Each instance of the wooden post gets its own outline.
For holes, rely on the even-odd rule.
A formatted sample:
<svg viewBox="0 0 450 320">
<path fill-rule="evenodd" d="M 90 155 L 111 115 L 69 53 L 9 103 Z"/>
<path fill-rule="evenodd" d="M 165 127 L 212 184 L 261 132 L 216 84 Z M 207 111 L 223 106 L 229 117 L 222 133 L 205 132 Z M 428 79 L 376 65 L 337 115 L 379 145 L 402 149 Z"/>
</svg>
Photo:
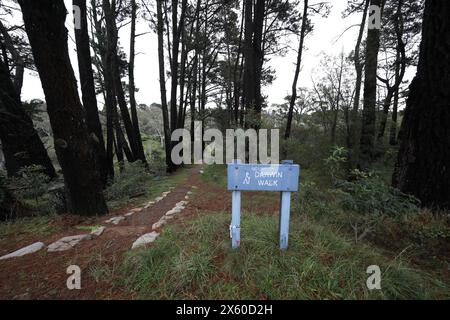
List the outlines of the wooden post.
<svg viewBox="0 0 450 320">
<path fill-rule="evenodd" d="M 241 192 L 239 191 L 233 191 L 232 194 L 232 221 L 230 227 L 230 236 L 232 240 L 232 249 L 237 250 L 240 246 L 240 221 L 241 199 Z M 239 160 L 234 160 L 233 163 L 238 164 L 242 162 Z"/>
<path fill-rule="evenodd" d="M 232 239 L 232 248 L 237 250 L 240 246 L 240 220 L 241 198 L 241 192 L 239 191 L 233 191 L 232 194 L 232 222 L 230 228 L 230 232 Z"/>
<path fill-rule="evenodd" d="M 290 214 L 291 192 L 281 192 L 280 216 L 279 235 L 279 244 L 281 250 L 287 250 L 288 246 L 289 230 Z M 281 164 L 291 165 L 293 164 L 293 160 L 284 160 Z"/>
</svg>

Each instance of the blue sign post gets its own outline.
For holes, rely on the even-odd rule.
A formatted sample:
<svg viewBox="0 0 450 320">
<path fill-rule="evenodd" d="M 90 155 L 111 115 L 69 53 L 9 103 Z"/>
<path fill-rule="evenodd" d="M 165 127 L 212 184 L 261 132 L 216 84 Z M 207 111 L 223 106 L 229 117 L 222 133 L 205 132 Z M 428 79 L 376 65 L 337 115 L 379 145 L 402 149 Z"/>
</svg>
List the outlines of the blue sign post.
<svg viewBox="0 0 450 320">
<path fill-rule="evenodd" d="M 293 161 L 284 161 L 279 165 L 249 164 L 243 164 L 236 160 L 233 163 L 228 165 L 228 190 L 232 191 L 232 222 L 230 228 L 230 236 L 232 240 L 232 248 L 237 249 L 240 245 L 240 225 L 241 191 L 272 191 L 281 192 L 280 223 L 280 250 L 286 250 L 288 246 L 291 192 L 298 192 L 298 185 L 300 170 L 300 165 L 293 165 Z"/>
</svg>

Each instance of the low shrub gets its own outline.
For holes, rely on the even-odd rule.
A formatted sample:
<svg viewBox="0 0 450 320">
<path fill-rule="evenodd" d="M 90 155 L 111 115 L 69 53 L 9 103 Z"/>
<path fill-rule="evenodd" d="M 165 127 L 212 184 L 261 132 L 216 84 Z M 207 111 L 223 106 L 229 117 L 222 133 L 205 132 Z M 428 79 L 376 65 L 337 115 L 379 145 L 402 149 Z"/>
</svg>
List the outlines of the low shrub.
<svg viewBox="0 0 450 320">
<path fill-rule="evenodd" d="M 40 204 L 39 203 L 39 198 L 45 195 L 47 192 L 49 185 L 51 179 L 44 173 L 45 169 L 41 166 L 33 165 L 22 168 L 14 177 L 9 179 L 9 186 L 18 200 L 23 201 L 29 199 L 33 199 L 36 205 Z"/>
<path fill-rule="evenodd" d="M 336 183 L 336 189 L 339 201 L 344 209 L 349 210 L 366 215 L 381 216 L 386 215 L 393 218 L 402 218 L 407 215 L 419 212 L 419 200 L 409 195 L 403 193 L 399 190 L 390 186 L 386 185 L 383 179 L 373 173 L 362 172 L 355 169 L 352 173 L 353 177 L 351 181 L 341 180 Z"/>
<path fill-rule="evenodd" d="M 114 200 L 121 199 L 126 197 L 131 198 L 138 195 L 146 194 L 147 190 L 148 182 L 151 178 L 151 176 L 146 169 L 142 162 L 138 161 L 134 163 L 126 164 L 123 172 L 119 173 L 114 180 L 105 191 L 107 200 Z"/>
</svg>

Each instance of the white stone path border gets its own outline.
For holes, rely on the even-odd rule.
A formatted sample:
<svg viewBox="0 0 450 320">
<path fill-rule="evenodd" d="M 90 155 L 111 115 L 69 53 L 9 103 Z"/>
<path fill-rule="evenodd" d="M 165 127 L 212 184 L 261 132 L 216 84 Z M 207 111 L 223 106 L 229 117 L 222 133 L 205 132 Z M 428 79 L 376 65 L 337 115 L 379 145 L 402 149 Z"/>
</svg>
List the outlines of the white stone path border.
<svg viewBox="0 0 450 320">
<path fill-rule="evenodd" d="M 103 226 L 88 234 L 78 235 L 61 238 L 47 247 L 48 252 L 59 252 L 71 249 L 84 240 L 91 240 L 101 235 L 107 228 Z M 130 217 L 136 213 L 139 213 L 166 198 L 171 192 L 171 191 L 176 188 L 172 187 L 167 192 L 163 192 L 160 197 L 156 198 L 155 200 L 145 204 L 142 208 L 137 208 L 133 209 L 128 213 L 122 216 L 114 217 L 105 221 L 105 223 L 110 224 L 117 225 L 128 217 Z M 45 244 L 41 242 L 37 242 L 33 244 L 1 257 L 0 260 L 4 260 L 19 257 L 37 252 L 45 248 L 46 248 Z M 152 236 L 156 238 L 160 235 L 155 232 Z M 144 240 L 150 240 L 153 238 L 148 236 Z"/>
<path fill-rule="evenodd" d="M 152 226 L 153 232 L 145 234 L 137 239 L 132 245 L 132 249 L 141 248 L 149 244 L 154 242 L 160 235 L 160 233 L 158 233 L 154 230 L 160 229 L 164 226 L 171 220 L 175 217 L 174 216 L 180 213 L 185 209 L 189 202 L 187 201 L 181 201 L 176 204 L 174 208 L 170 210 L 157 222 Z M 185 200 L 188 200 L 190 195 L 194 194 L 192 191 L 188 191 L 185 197 Z M 197 189 L 197 187 L 193 185 L 192 189 Z"/>
</svg>

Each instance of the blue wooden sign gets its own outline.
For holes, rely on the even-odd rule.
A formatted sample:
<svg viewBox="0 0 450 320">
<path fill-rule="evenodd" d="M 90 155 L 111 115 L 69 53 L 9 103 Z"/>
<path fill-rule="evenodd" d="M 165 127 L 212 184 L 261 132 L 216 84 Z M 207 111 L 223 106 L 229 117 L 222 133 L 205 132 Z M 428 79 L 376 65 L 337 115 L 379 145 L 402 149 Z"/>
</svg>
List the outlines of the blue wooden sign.
<svg viewBox="0 0 450 320">
<path fill-rule="evenodd" d="M 240 219 L 241 197 L 241 191 L 276 191 L 281 192 L 280 223 L 280 249 L 285 251 L 288 247 L 291 193 L 298 191 L 298 185 L 300 170 L 300 165 L 293 165 L 293 161 L 287 160 L 278 165 L 241 164 L 237 159 L 233 163 L 228 165 L 228 190 L 232 191 L 232 222 L 230 226 L 230 236 L 232 240 L 232 248 L 237 249 L 240 245 Z"/>
<path fill-rule="evenodd" d="M 290 192 L 294 192 L 298 191 L 298 184 L 300 168 L 298 165 L 290 165 L 286 164 L 276 165 L 265 165 L 243 164 L 230 164 L 228 168 L 228 190 L 233 191 L 269 191 Z"/>
</svg>

